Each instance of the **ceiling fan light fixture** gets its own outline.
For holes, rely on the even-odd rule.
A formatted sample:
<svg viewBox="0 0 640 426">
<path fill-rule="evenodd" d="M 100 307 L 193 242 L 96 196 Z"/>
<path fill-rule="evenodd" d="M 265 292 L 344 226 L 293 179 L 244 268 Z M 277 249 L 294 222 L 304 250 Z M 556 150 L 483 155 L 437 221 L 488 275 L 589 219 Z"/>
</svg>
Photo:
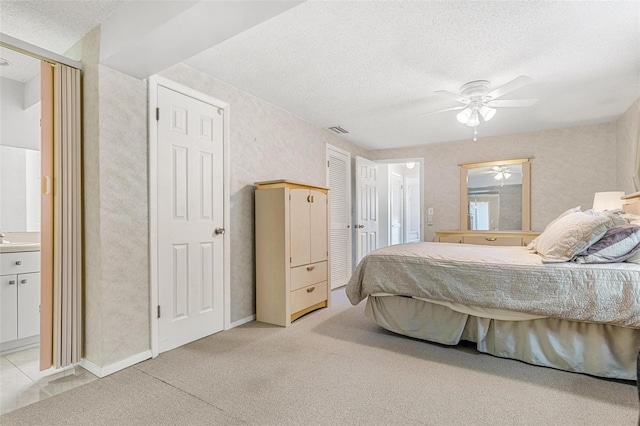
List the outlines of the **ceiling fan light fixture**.
<svg viewBox="0 0 640 426">
<path fill-rule="evenodd" d="M 471 127 L 475 127 L 479 125 L 480 123 L 479 117 L 477 109 L 474 109 L 471 114 L 467 122 L 466 123 L 467 126 Z"/>
<path fill-rule="evenodd" d="M 503 174 L 505 179 L 509 179 L 511 176 L 511 174 L 507 172 L 506 172 Z"/>
<path fill-rule="evenodd" d="M 503 174 L 501 173 L 497 173 L 494 177 L 495 180 L 502 180 L 503 178 Z"/>
<path fill-rule="evenodd" d="M 483 105 L 479 110 L 479 111 L 483 118 L 485 122 L 490 120 L 494 117 L 496 113 L 496 109 Z"/>
<path fill-rule="evenodd" d="M 472 109 L 469 107 L 467 107 L 459 113 L 458 113 L 456 117 L 458 121 L 462 124 L 466 124 L 471 116 L 472 114 Z"/>
</svg>

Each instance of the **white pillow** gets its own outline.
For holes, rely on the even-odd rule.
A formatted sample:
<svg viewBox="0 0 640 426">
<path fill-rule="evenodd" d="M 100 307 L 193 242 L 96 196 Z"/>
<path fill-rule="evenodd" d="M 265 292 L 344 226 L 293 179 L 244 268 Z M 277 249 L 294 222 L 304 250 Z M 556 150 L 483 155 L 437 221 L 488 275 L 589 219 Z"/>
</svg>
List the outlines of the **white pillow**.
<svg viewBox="0 0 640 426">
<path fill-rule="evenodd" d="M 610 222 L 610 218 L 602 216 L 594 216 L 588 215 L 582 212 L 573 212 L 559 219 L 554 223 L 550 224 L 544 232 L 537 238 L 536 245 L 536 252 L 540 254 L 544 263 L 563 262 L 571 260 L 576 254 L 581 253 L 601 238 L 607 230 Z"/>
<path fill-rule="evenodd" d="M 614 210 L 612 211 L 606 210 L 602 212 L 595 212 L 592 208 L 583 212 L 586 214 L 596 216 L 601 216 L 609 218 L 610 221 L 608 225 L 607 224 L 608 228 L 613 228 L 629 224 L 629 222 L 623 215 L 622 210 Z"/>
<path fill-rule="evenodd" d="M 556 218 L 549 223 L 545 228 L 545 231 L 560 219 L 564 217 L 569 214 L 577 212 L 581 212 L 581 206 L 577 206 L 579 207 L 572 208 L 567 210 L 561 214 Z M 537 237 L 529 243 L 526 248 L 530 250 L 535 250 L 537 241 L 539 237 Z"/>
</svg>

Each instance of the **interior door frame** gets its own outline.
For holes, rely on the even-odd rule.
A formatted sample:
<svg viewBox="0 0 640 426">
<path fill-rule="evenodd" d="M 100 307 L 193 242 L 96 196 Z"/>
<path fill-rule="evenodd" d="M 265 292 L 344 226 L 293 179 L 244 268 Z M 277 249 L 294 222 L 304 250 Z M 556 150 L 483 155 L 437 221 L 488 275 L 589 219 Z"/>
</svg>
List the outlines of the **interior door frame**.
<svg viewBox="0 0 640 426">
<path fill-rule="evenodd" d="M 157 314 L 158 298 L 158 200 L 158 192 L 157 188 L 158 178 L 157 149 L 158 137 L 156 125 L 156 110 L 158 103 L 157 95 L 158 85 L 182 94 L 223 109 L 223 226 L 226 231 L 224 235 L 223 249 L 223 291 L 224 331 L 232 328 L 230 316 L 230 178 L 230 104 L 160 76 L 155 75 L 148 78 L 148 128 L 149 194 L 149 238 L 150 261 L 150 307 L 151 347 L 152 357 L 157 357 L 159 353 L 159 331 Z"/>
</svg>

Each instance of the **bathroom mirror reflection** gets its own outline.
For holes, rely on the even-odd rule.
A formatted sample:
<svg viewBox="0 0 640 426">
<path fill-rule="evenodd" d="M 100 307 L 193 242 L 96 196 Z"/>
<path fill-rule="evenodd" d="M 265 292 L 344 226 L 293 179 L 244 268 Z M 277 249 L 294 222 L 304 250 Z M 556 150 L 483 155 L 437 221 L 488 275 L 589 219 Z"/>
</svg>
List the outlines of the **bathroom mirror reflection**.
<svg viewBox="0 0 640 426">
<path fill-rule="evenodd" d="M 40 232 L 40 151 L 16 147 L 0 146 L 0 225 L 3 232 Z"/>
<path fill-rule="evenodd" d="M 491 162 L 467 164 L 461 165 L 461 230 L 490 231 L 503 231 L 530 230 L 530 164 L 528 159 L 521 159 Z"/>
</svg>

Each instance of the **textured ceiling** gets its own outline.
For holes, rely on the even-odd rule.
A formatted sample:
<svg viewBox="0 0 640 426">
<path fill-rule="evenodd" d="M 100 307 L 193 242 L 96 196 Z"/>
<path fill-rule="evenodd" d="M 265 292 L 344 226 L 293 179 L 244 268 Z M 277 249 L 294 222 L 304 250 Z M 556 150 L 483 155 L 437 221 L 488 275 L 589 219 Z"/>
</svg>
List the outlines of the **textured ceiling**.
<svg viewBox="0 0 640 426">
<path fill-rule="evenodd" d="M 343 2 L 309 1 L 230 39 L 190 59 L 186 63 L 295 114 L 321 127 L 339 125 L 351 132 L 345 138 L 370 149 L 397 147 L 471 138 L 473 130 L 456 122 L 455 111 L 421 118 L 415 115 L 458 105 L 453 101 L 433 95 L 436 90 L 458 91 L 461 84 L 484 78 L 497 87 L 523 74 L 533 77 L 533 83 L 507 95 L 502 99 L 539 98 L 534 107 L 500 109 L 492 121 L 479 126 L 480 137 L 611 121 L 623 113 L 640 94 L 640 2 L 630 2 Z"/>
<path fill-rule="evenodd" d="M 640 1 L 587 2 L 567 1 L 466 1 L 462 2 L 416 1 L 378 1 L 374 2 L 308 1 L 227 40 L 186 61 L 190 65 L 297 115 L 321 127 L 341 126 L 351 132 L 344 138 L 370 149 L 398 147 L 471 138 L 473 130 L 457 122 L 453 112 L 417 117 L 418 114 L 455 106 L 456 102 L 434 95 L 437 90 L 457 91 L 462 84 L 472 80 L 485 79 L 499 86 L 521 75 L 533 77 L 533 83 L 507 95 L 502 99 L 539 98 L 534 107 L 500 109 L 492 121 L 479 126 L 480 137 L 611 121 L 623 113 L 640 94 Z M 0 32 L 61 54 L 125 3 L 121 1 L 0 1 Z"/>
<path fill-rule="evenodd" d="M 59 54 L 62 54 L 71 47 L 92 29 L 106 20 L 111 13 L 123 5 L 127 1 L 99 1 L 21 0 L 17 1 L 7 0 L 0 0 L 0 32 Z"/>
</svg>

